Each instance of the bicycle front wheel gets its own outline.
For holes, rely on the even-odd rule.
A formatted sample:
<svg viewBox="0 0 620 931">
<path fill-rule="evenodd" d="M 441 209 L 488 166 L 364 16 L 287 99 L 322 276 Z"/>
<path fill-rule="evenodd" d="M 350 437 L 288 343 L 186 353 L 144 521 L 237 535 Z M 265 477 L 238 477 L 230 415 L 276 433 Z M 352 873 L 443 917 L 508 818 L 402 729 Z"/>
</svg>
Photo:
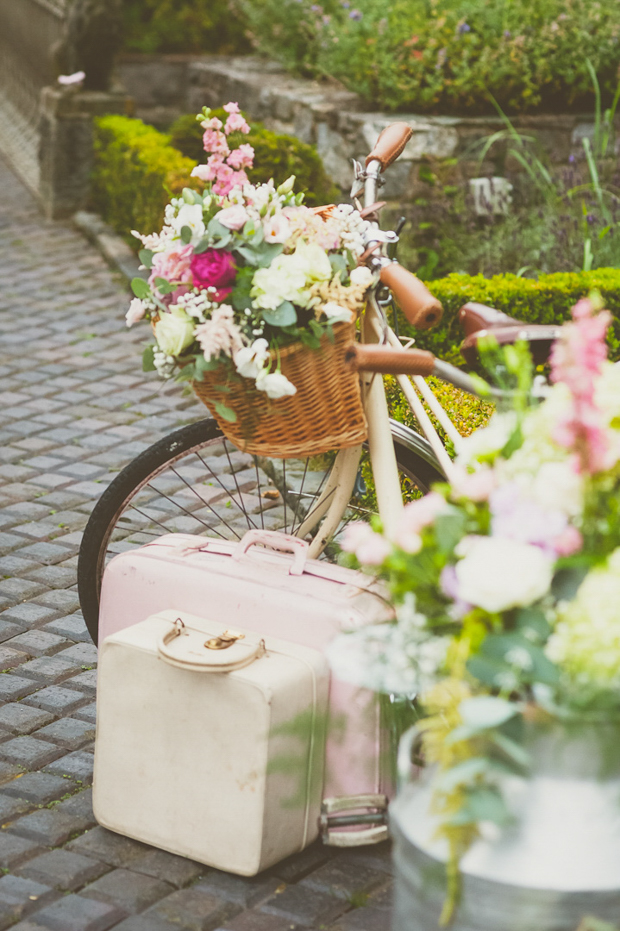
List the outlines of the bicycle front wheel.
<svg viewBox="0 0 620 931">
<path fill-rule="evenodd" d="M 249 528 L 274 529 L 295 535 L 312 511 L 328 479 L 337 451 L 309 459 L 279 460 L 245 454 L 227 441 L 214 421 L 209 419 L 185 426 L 146 449 L 117 475 L 98 500 L 85 529 L 78 559 L 78 591 L 84 619 L 93 640 L 97 644 L 101 583 L 106 564 L 113 555 L 149 542 L 164 533 L 180 532 L 239 540 Z M 414 498 L 426 493 L 432 484 L 444 478 L 427 441 L 400 423 L 390 421 L 404 498 Z M 337 551 L 338 538 L 350 520 L 367 519 L 376 511 L 367 454 L 363 452 L 354 492 L 337 530 L 323 555 L 332 559 Z"/>
</svg>

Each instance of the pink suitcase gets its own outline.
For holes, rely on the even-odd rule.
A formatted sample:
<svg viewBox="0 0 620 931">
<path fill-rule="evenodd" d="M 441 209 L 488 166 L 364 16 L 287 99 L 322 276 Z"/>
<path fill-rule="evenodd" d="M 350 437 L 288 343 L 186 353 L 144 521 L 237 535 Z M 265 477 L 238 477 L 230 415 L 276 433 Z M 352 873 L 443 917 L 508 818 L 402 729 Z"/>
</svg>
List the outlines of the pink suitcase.
<svg viewBox="0 0 620 931">
<path fill-rule="evenodd" d="M 388 619 L 393 613 L 378 584 L 370 576 L 325 562 L 306 558 L 308 546 L 303 540 L 271 531 L 249 530 L 239 543 L 181 534 L 162 535 L 157 541 L 115 556 L 106 568 L 102 584 L 99 640 L 164 610 L 171 609 L 198 615 L 231 627 L 236 626 L 322 650 L 344 629 Z M 391 775 L 392 750 L 388 729 L 383 725 L 379 699 L 371 692 L 331 678 L 330 684 L 323 813 L 323 838 L 329 844 L 344 846 L 376 842 L 387 837 L 383 814 L 393 790 Z M 359 815 L 359 825 L 351 826 Z"/>
</svg>

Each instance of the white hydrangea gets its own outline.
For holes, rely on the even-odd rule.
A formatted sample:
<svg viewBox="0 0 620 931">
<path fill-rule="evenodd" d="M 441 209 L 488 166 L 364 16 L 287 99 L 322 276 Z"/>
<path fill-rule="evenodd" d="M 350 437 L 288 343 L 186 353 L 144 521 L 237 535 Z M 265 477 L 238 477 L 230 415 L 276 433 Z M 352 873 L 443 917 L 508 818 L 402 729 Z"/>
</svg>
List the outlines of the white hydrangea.
<svg viewBox="0 0 620 931">
<path fill-rule="evenodd" d="M 444 665 L 450 638 L 429 633 L 425 616 L 417 612 L 414 595 L 408 592 L 404 604 L 398 608 L 396 623 L 389 623 L 370 625 L 339 636 L 328 647 L 327 656 L 333 671 L 338 679 L 380 692 L 409 695 L 425 691 L 438 679 Z"/>
<path fill-rule="evenodd" d="M 558 611 L 558 621 L 546 647 L 547 656 L 578 686 L 589 690 L 606 689 L 620 691 L 620 624 L 618 620 L 618 606 L 620 602 L 620 548 L 608 558 L 606 566 L 592 570 L 581 584 L 573 601 L 561 604 Z"/>
</svg>

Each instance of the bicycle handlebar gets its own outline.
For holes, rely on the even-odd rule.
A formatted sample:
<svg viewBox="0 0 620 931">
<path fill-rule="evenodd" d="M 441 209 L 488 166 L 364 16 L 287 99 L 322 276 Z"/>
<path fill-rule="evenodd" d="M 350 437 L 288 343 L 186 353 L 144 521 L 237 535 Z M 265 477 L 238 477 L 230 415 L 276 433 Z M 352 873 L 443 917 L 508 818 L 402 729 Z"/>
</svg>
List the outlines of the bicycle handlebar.
<svg viewBox="0 0 620 931">
<path fill-rule="evenodd" d="M 406 122 L 396 122 L 385 128 L 381 133 L 373 149 L 366 159 L 366 168 L 374 159 L 380 163 L 382 172 L 397 159 L 404 149 L 407 143 L 413 134 L 412 128 Z"/>
<path fill-rule="evenodd" d="M 380 273 L 381 282 L 389 288 L 396 298 L 406 319 L 414 326 L 420 329 L 429 329 L 439 322 L 443 314 L 443 307 L 439 300 L 434 297 L 422 281 L 398 263 L 393 262 L 383 266 Z"/>
<path fill-rule="evenodd" d="M 385 374 L 399 374 L 428 376 L 433 373 L 436 360 L 433 354 L 429 351 L 413 349 L 405 351 L 398 349 L 394 349 L 384 345 L 361 343 L 353 343 L 346 348 L 344 358 L 345 364 L 355 371 L 375 372 Z"/>
</svg>

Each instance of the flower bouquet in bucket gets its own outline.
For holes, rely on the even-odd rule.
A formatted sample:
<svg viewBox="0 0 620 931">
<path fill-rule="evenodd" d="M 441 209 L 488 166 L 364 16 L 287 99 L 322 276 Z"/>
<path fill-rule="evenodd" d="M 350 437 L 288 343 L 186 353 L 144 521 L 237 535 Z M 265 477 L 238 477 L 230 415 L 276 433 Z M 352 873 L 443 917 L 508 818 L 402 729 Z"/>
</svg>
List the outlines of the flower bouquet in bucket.
<svg viewBox="0 0 620 931">
<path fill-rule="evenodd" d="M 364 234 L 369 224 L 349 205 L 310 209 L 302 205 L 303 195 L 294 193 L 294 176 L 278 187 L 273 181 L 256 186 L 248 182 L 246 171 L 253 167 L 253 147 L 238 141 L 250 130 L 236 103 L 227 104 L 225 124 L 207 108 L 196 118 L 202 123 L 207 161 L 192 172 L 201 190 L 187 188 L 166 207 L 163 230 L 149 235 L 133 232 L 144 244 L 139 256 L 150 273 L 148 281 L 133 279 L 134 295 L 126 320 L 129 326 L 146 316 L 152 325 L 156 343 L 145 352 L 145 366 L 189 382 L 231 440 L 249 452 L 276 456 L 313 455 L 331 448 L 355 445 L 365 439 L 366 429 L 357 376 L 344 370 L 341 362 L 344 346 L 354 338 L 354 325 L 374 278 L 369 270 L 357 262 L 364 250 Z"/>
<path fill-rule="evenodd" d="M 605 333 L 612 318 L 595 295 L 578 303 L 551 352 L 551 381 L 540 404 L 531 402 L 532 364 L 525 345 L 504 350 L 503 369 L 513 373 L 514 404 L 462 442 L 450 482 L 405 507 L 393 536 L 387 539 L 379 525 L 350 524 L 343 546 L 354 563 L 385 579 L 396 608 L 396 621 L 345 633 L 332 646 L 331 659 L 337 675 L 387 693 L 417 696 L 418 723 L 413 735 L 427 764 L 423 777 L 402 793 L 392 809 L 401 886 L 396 931 L 424 928 L 453 919 L 455 929 L 477 927 L 483 931 L 574 929 L 583 914 L 620 915 L 620 366 L 606 361 Z M 447 875 L 432 869 L 433 860 L 447 866 Z M 462 888 L 460 911 L 452 916 Z"/>
</svg>

